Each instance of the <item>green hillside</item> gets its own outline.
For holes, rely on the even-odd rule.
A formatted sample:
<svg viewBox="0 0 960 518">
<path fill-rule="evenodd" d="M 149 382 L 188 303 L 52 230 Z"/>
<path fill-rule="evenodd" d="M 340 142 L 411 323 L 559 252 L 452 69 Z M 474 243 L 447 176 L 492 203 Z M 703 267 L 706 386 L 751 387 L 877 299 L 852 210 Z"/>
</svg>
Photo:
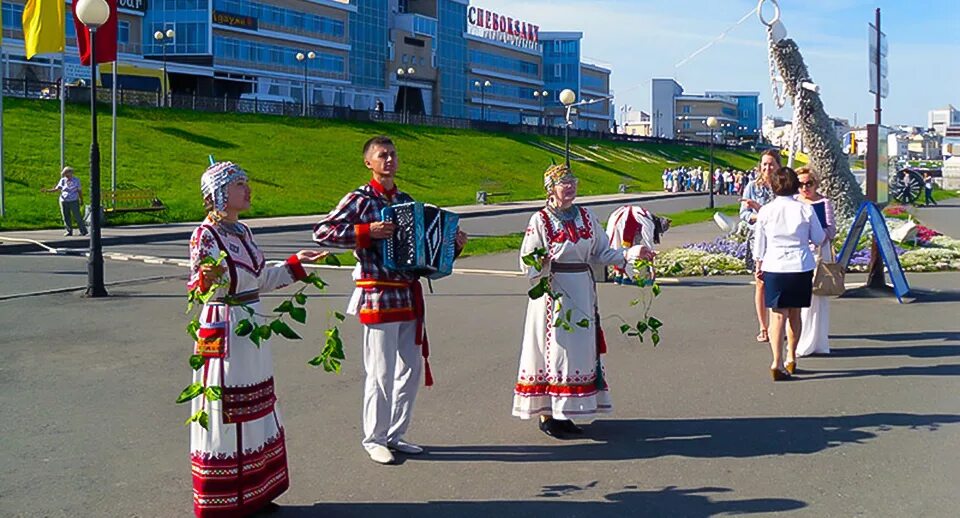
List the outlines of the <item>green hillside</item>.
<svg viewBox="0 0 960 518">
<path fill-rule="evenodd" d="M 416 198 L 441 205 L 473 204 L 476 190 L 510 193 L 494 201 L 539 199 L 542 195 L 541 173 L 551 160 L 562 161 L 562 138 L 493 133 L 425 127 L 242 114 L 219 114 L 121 107 L 118 118 L 118 183 L 121 188 L 153 189 L 170 209 L 161 213 L 125 215 L 111 219 L 111 224 L 200 220 L 203 214 L 198 181 L 210 155 L 241 164 L 252 175 L 253 207 L 246 217 L 316 214 L 329 210 L 343 194 L 369 179 L 359 152 L 363 142 L 374 134 L 387 134 L 396 142 L 400 157 L 398 184 Z M 55 195 L 38 193 L 41 187 L 52 187 L 59 178 L 59 104 L 55 101 L 6 99 L 4 117 L 5 182 L 7 217 L 0 220 L 0 229 L 59 227 L 59 214 Z M 678 165 L 707 165 L 708 149 L 673 145 L 625 144 L 574 138 L 570 147 L 578 156 L 573 168 L 581 179 L 581 195 L 615 193 L 620 183 L 628 183 L 632 190 L 659 190 L 662 168 Z M 69 105 L 67 115 L 67 160 L 88 189 L 90 126 L 87 105 Z M 110 108 L 104 105 L 100 115 L 101 175 L 104 191 L 110 186 Z M 747 169 L 755 165 L 758 156 L 754 153 L 717 150 L 717 164 Z"/>
</svg>

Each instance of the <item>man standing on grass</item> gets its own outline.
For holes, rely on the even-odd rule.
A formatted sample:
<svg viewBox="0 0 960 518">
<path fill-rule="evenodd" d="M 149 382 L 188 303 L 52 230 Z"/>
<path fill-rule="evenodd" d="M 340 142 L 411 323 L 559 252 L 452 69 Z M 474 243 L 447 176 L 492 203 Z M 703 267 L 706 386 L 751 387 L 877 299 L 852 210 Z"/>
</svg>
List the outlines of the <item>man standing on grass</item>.
<svg viewBox="0 0 960 518">
<path fill-rule="evenodd" d="M 411 420 L 421 372 L 421 354 L 425 368 L 425 385 L 432 385 L 432 378 L 427 358 L 429 354 L 424 326 L 424 307 L 422 286 L 416 274 L 385 269 L 381 250 L 381 240 L 391 238 L 395 230 L 394 223 L 380 221 L 383 207 L 415 201 L 411 196 L 396 189 L 395 178 L 398 166 L 397 150 L 389 137 L 379 136 L 368 139 L 363 148 L 364 165 L 372 172 L 370 182 L 347 194 L 331 212 L 314 227 L 314 241 L 323 246 L 353 249 L 358 262 L 353 273 L 356 286 L 346 312 L 357 315 L 363 327 L 363 358 L 366 375 L 363 403 L 363 446 L 373 461 L 383 465 L 395 462 L 391 450 L 410 455 L 420 454 L 424 449 L 403 439 Z M 468 235 L 458 230 L 456 242 L 458 253 L 466 244 Z"/>
</svg>

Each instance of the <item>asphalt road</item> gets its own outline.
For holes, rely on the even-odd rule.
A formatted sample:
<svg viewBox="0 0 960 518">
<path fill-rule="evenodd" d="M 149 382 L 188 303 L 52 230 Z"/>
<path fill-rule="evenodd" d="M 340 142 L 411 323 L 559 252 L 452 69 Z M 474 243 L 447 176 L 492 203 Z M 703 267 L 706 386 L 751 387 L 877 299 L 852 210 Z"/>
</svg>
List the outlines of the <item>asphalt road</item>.
<svg viewBox="0 0 960 518">
<path fill-rule="evenodd" d="M 960 456 L 960 338 L 956 316 L 960 310 L 960 273 L 912 274 L 909 281 L 922 296 L 913 304 L 899 305 L 890 299 L 839 299 L 832 304 L 833 356 L 802 360 L 800 380 L 775 384 L 768 379 L 769 350 L 753 341 L 752 288 L 747 277 L 692 279 L 666 285 L 653 313 L 666 322 L 660 347 L 629 342 L 617 333 L 618 315 L 634 318 L 633 288 L 600 285 L 601 308 L 610 348 L 608 367 L 616 413 L 586 426 L 586 438 L 562 443 L 540 433 L 534 424 L 509 417 L 526 297 L 522 280 L 499 275 L 455 275 L 434 284 L 437 292 L 426 299 L 436 386 L 421 391 L 409 439 L 427 446 L 427 453 L 390 467 L 371 463 L 360 446 L 361 365 L 359 325 L 351 319 L 343 326 L 348 358 L 342 375 L 330 375 L 305 364 L 318 351 L 325 310 L 343 308 L 350 285 L 347 271 L 323 271 L 332 285 L 326 295 L 311 298 L 304 342 L 274 344 L 278 394 L 287 432 L 292 485 L 275 516 L 590 516 L 708 516 L 738 514 L 817 516 L 956 516 Z M 111 285 L 109 299 L 90 300 L 71 293 L 0 299 L 0 410 L 0 516 L 190 516 L 191 498 L 186 408 L 172 402 L 190 378 L 182 270 L 172 266 L 109 262 L 108 280 L 175 276 L 165 280 Z M 48 277 L 68 277 L 75 285 L 87 266 L 81 257 L 7 256 L 0 261 L 0 286 L 42 286 Z M 495 267 L 517 261 L 509 254 L 473 259 L 471 267 Z"/>
</svg>

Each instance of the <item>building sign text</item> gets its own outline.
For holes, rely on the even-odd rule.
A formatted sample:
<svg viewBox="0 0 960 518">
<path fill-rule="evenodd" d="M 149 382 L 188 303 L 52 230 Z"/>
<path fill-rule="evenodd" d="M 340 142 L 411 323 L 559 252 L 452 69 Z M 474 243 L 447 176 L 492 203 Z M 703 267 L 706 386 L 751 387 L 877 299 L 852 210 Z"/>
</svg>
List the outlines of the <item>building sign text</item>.
<svg viewBox="0 0 960 518">
<path fill-rule="evenodd" d="M 539 26 L 523 21 L 509 17 L 481 8 L 471 6 L 468 10 L 468 33 L 474 35 L 505 42 L 521 47 L 539 49 Z"/>
<path fill-rule="evenodd" d="M 220 11 L 214 10 L 212 16 L 212 22 L 216 24 L 224 25 L 253 30 L 258 30 L 258 22 L 257 18 Z"/>
</svg>

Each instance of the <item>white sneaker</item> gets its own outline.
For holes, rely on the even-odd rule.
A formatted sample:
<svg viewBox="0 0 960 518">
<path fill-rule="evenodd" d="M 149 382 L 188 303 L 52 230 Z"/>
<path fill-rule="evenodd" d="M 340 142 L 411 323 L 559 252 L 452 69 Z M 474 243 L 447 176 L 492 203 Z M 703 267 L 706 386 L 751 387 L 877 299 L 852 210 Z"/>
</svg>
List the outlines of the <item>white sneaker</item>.
<svg viewBox="0 0 960 518">
<path fill-rule="evenodd" d="M 395 460 L 393 455 L 386 446 L 379 445 L 374 445 L 366 448 L 371 460 L 380 464 L 392 464 Z"/>
<path fill-rule="evenodd" d="M 387 444 L 389 448 L 402 453 L 412 455 L 417 455 L 423 453 L 424 449 L 418 445 L 401 440 L 393 442 Z"/>
</svg>

